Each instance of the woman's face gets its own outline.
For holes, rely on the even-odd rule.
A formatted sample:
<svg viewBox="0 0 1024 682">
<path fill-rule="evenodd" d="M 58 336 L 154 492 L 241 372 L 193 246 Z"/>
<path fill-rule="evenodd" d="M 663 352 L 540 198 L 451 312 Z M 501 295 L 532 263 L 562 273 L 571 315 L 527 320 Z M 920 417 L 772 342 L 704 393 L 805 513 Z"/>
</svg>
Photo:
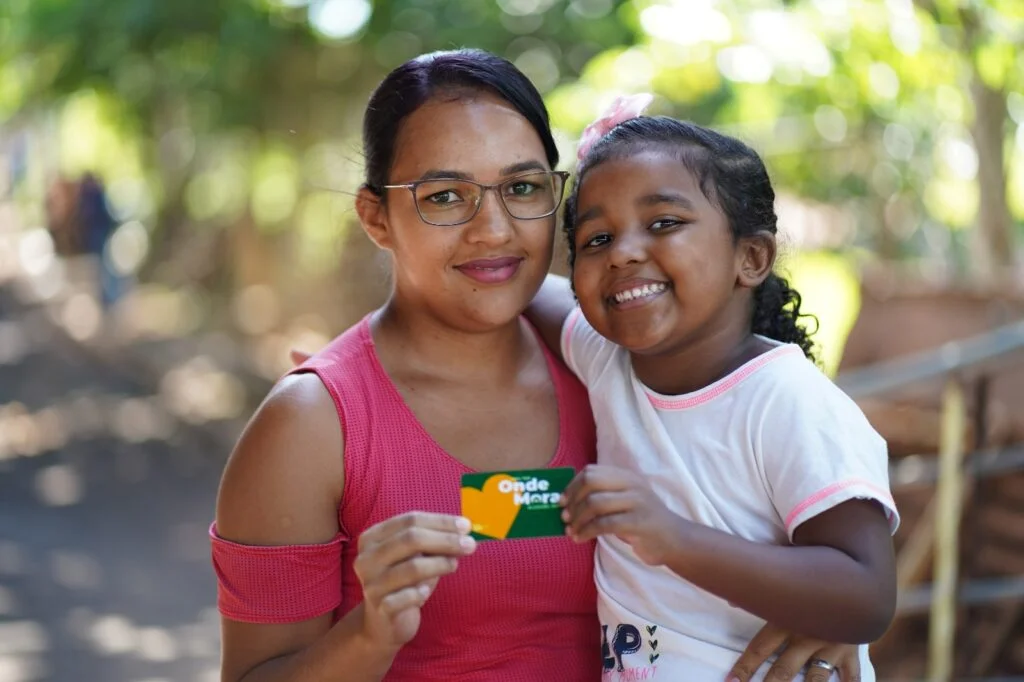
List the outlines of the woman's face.
<svg viewBox="0 0 1024 682">
<path fill-rule="evenodd" d="M 409 304 L 425 307 L 449 325 L 467 331 L 487 331 L 516 319 L 537 292 L 551 263 L 556 216 L 527 220 L 512 218 L 499 199 L 499 187 L 485 192 L 477 215 L 464 224 L 443 227 L 429 224 L 420 218 L 412 192 L 403 188 L 388 189 L 377 235 L 369 228 L 376 242 L 393 253 L 397 296 Z M 491 94 L 473 93 L 467 96 L 438 97 L 427 102 L 402 122 L 388 184 L 404 184 L 428 178 L 462 178 L 485 184 L 498 183 L 532 170 L 550 171 L 541 139 L 527 120 L 505 101 Z M 506 190 L 509 206 L 531 191 L 530 185 L 516 185 Z M 433 193 L 430 205 L 444 207 L 460 198 L 455 193 Z"/>
</svg>

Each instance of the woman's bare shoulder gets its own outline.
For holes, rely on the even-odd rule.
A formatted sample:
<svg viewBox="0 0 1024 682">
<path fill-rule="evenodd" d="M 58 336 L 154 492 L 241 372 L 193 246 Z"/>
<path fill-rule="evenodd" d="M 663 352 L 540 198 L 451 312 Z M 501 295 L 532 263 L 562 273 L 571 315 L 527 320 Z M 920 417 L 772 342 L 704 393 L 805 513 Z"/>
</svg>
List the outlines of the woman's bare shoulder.
<svg viewBox="0 0 1024 682">
<path fill-rule="evenodd" d="M 217 528 L 219 537 L 246 544 L 263 545 L 304 544 L 326 542 L 338 533 L 337 511 L 344 483 L 343 437 L 335 403 L 316 374 L 305 373 L 285 377 L 275 385 L 246 426 L 227 462 L 219 491 L 217 505 Z"/>
</svg>

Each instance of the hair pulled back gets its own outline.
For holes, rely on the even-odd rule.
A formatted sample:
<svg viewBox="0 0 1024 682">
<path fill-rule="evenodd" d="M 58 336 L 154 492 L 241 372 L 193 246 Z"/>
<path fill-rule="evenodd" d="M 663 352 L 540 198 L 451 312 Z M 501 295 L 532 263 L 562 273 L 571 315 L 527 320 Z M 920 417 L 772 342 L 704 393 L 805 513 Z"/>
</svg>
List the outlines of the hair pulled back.
<svg viewBox="0 0 1024 682">
<path fill-rule="evenodd" d="M 550 166 L 554 168 L 558 161 L 558 151 L 551 132 L 547 110 L 540 94 L 526 76 L 510 62 L 486 51 L 475 49 L 460 49 L 430 53 L 411 59 L 395 69 L 379 84 L 370 97 L 364 117 L 362 138 L 365 161 L 365 186 L 380 197 L 384 185 L 389 184 L 389 175 L 395 154 L 395 145 L 403 121 L 425 103 L 437 95 L 476 91 L 494 94 L 505 100 L 527 120 L 540 137 Z"/>
</svg>

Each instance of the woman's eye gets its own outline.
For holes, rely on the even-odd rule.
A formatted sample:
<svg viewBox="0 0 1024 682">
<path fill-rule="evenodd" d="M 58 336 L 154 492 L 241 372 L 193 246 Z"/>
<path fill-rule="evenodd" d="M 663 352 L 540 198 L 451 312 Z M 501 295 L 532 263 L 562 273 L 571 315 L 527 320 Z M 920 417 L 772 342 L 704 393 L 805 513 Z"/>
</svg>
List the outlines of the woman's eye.
<svg viewBox="0 0 1024 682">
<path fill-rule="evenodd" d="M 527 196 L 533 193 L 540 188 L 534 183 L 524 181 L 520 181 L 513 184 L 508 188 L 509 194 L 517 196 Z"/>
<path fill-rule="evenodd" d="M 427 197 L 427 201 L 437 205 L 443 205 L 457 202 L 461 199 L 458 194 L 453 190 L 446 190 L 439 192 L 437 192 Z"/>
</svg>

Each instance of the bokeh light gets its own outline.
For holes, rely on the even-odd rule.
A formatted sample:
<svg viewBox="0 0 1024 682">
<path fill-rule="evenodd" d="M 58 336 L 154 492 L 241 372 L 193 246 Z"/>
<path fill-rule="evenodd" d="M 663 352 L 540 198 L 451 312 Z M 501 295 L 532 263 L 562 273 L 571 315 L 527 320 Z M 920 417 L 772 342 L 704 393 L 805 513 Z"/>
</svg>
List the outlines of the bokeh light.
<svg viewBox="0 0 1024 682">
<path fill-rule="evenodd" d="M 327 38 L 336 40 L 350 38 L 357 34 L 369 20 L 372 13 L 372 6 L 369 0 L 313 0 L 310 4 L 309 12 L 310 22 L 314 29 Z"/>
</svg>

